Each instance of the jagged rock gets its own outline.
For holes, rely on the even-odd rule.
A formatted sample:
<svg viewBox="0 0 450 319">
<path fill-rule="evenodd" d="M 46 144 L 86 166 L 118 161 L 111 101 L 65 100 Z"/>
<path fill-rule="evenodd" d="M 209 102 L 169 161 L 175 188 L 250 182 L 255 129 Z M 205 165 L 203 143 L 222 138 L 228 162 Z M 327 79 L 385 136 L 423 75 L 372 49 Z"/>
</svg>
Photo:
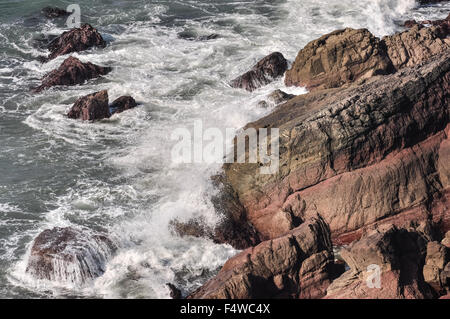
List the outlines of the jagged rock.
<svg viewBox="0 0 450 319">
<path fill-rule="evenodd" d="M 413 26 L 410 30 L 390 36 L 383 37 L 383 40 L 386 45 L 388 55 L 394 66 L 397 70 L 406 67 L 414 66 L 424 62 L 434 55 L 447 51 L 450 47 L 450 39 L 446 38 L 449 33 L 442 32 L 443 28 L 437 26 L 433 26 L 428 28 L 417 24 Z"/>
<path fill-rule="evenodd" d="M 111 103 L 110 108 L 112 114 L 116 113 L 120 113 L 127 110 L 131 109 L 137 106 L 137 104 L 135 100 L 130 96 L 121 96 L 115 100 Z"/>
<path fill-rule="evenodd" d="M 83 231 L 75 229 L 71 227 L 63 228 L 56 227 L 56 228 L 45 230 L 36 237 L 33 244 L 27 266 L 26 271 L 38 279 L 45 279 L 54 281 L 67 282 L 75 284 L 82 284 L 86 281 L 99 276 L 105 271 L 105 265 L 107 260 L 116 249 L 115 244 L 103 234 L 93 233 L 85 230 Z"/>
<path fill-rule="evenodd" d="M 46 7 L 41 10 L 41 11 L 44 16 L 48 18 L 53 18 L 69 16 L 70 14 L 71 13 L 63 9 L 55 7 Z"/>
<path fill-rule="evenodd" d="M 105 47 L 106 43 L 98 31 L 89 24 L 84 24 L 79 28 L 75 28 L 69 31 L 65 32 L 50 43 L 47 48 L 51 52 L 46 60 L 50 60 L 56 58 L 57 56 L 64 55 L 69 53 L 83 51 L 89 49 L 93 47 Z"/>
<path fill-rule="evenodd" d="M 419 221 L 431 218 L 436 222 L 440 221 L 444 232 L 450 228 L 450 142 L 448 138 L 450 132 L 449 117 L 450 95 L 450 50 L 415 68 L 405 68 L 395 74 L 371 78 L 364 83 L 346 88 L 324 90 L 298 96 L 280 106 L 271 114 L 253 123 L 248 124 L 246 128 L 280 128 L 280 162 L 278 174 L 265 175 L 260 173 L 260 165 L 235 163 L 224 165 L 225 180 L 231 188 L 235 198 L 244 208 L 244 214 L 237 223 L 251 224 L 261 240 L 276 238 L 298 225 L 296 221 L 304 219 L 319 212 L 330 226 L 335 243 L 347 243 L 359 238 L 365 231 L 385 222 L 402 226 L 413 220 Z"/>
<path fill-rule="evenodd" d="M 91 121 L 98 120 L 111 117 L 108 101 L 108 94 L 106 90 L 96 92 L 80 98 L 76 101 L 72 107 L 67 115 L 69 118 L 87 120 Z"/>
<path fill-rule="evenodd" d="M 233 80 L 230 85 L 235 88 L 242 88 L 249 91 L 253 91 L 271 82 L 275 79 L 282 76 L 287 69 L 287 62 L 283 55 L 279 52 L 275 52 L 267 56 L 261 60 L 249 71 Z"/>
<path fill-rule="evenodd" d="M 447 247 L 435 241 L 433 241 L 428 243 L 426 256 L 425 265 L 423 269 L 423 276 L 425 281 L 439 294 L 443 295 L 450 291 L 450 248 Z"/>
<path fill-rule="evenodd" d="M 304 86 L 311 90 L 315 90 L 321 88 L 335 88 L 354 81 L 371 77 L 375 75 L 392 73 L 393 69 L 385 48 L 382 42 L 365 29 L 356 30 L 348 28 L 343 30 L 337 30 L 307 44 L 298 54 L 296 59 L 291 68 L 286 72 L 285 83 L 288 86 Z"/>
<path fill-rule="evenodd" d="M 309 220 L 290 232 L 279 238 L 265 242 L 244 251 L 227 261 L 216 277 L 211 280 L 190 295 L 187 299 L 222 299 L 275 298 L 320 297 L 324 295 L 327 286 L 334 276 L 333 255 L 329 231 L 327 226 L 319 216 Z"/>
<path fill-rule="evenodd" d="M 327 290 L 326 299 L 416 299 L 431 298 L 435 296 L 431 289 L 424 281 L 421 273 L 425 258 L 427 241 L 421 234 L 413 230 L 399 229 L 394 226 L 371 231 L 358 241 L 353 243 L 348 247 L 342 249 L 341 255 L 351 268 L 332 283 Z"/>
<path fill-rule="evenodd" d="M 54 86 L 63 85 L 72 85 L 81 84 L 90 79 L 96 78 L 106 74 L 111 71 L 111 67 L 103 67 L 93 64 L 89 62 L 83 63 L 78 59 L 71 56 L 62 63 L 59 68 L 51 72 L 44 77 L 40 86 L 33 91 L 35 92 L 39 92 L 43 90 Z"/>
</svg>

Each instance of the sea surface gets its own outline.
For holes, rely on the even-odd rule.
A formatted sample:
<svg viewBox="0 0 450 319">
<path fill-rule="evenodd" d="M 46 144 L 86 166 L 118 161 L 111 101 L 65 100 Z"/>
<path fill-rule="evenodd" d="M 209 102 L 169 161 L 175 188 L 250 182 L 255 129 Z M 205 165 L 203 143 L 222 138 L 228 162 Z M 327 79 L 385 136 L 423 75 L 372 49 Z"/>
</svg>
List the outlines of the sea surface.
<svg viewBox="0 0 450 319">
<path fill-rule="evenodd" d="M 251 93 L 229 87 L 229 81 L 246 71 L 261 58 L 274 51 L 281 51 L 292 63 L 298 51 L 310 41 L 328 32 L 344 27 L 367 28 L 377 36 L 384 36 L 403 29 L 402 24 L 407 19 L 433 19 L 446 17 L 450 8 L 450 2 L 419 8 L 414 0 L 273 0 L 269 1 L 201 0 L 176 1 L 172 0 L 82 0 L 76 1 L 0 0 L 0 298 L 91 298 L 169 298 L 168 282 L 174 283 L 186 293 L 198 287 L 217 272 L 223 263 L 238 251 L 226 245 L 218 245 L 206 239 L 180 238 L 173 235 L 168 226 L 172 219 L 184 221 L 201 217 L 212 226 L 221 219 L 210 200 L 215 191 L 209 177 L 220 170 L 220 164 L 176 164 L 171 161 L 171 149 L 176 142 L 170 137 L 176 128 L 191 128 L 195 120 L 201 120 L 205 128 L 236 129 L 269 113 L 272 109 L 259 106 L 258 102 L 277 87 L 293 94 L 306 93 L 304 88 L 285 88 L 282 79 Z M 34 279 L 24 271 L 34 238 L 43 230 L 59 226 L 107 232 L 120 248 L 107 263 L 105 273 L 97 279 L 81 284 L 68 281 L 50 282 Z M 46 40 L 67 30 L 65 18 L 50 20 L 43 18 L 39 10 L 47 5 L 65 8 L 70 4 L 78 4 L 81 9 L 81 22 L 93 24 L 108 42 L 107 48 L 72 54 L 82 60 L 113 67 L 113 71 L 103 78 L 78 86 L 51 89 L 38 94 L 31 94 L 30 89 L 38 85 L 42 76 L 59 66 L 67 56 L 59 57 L 43 65 L 37 59 L 48 53 L 45 49 Z M 77 97 L 107 88 L 111 101 L 122 95 L 132 95 L 141 105 L 134 109 L 95 123 L 85 123 L 67 118 L 65 114 Z M 193 40 L 197 37 L 218 34 L 217 38 L 205 41 Z"/>
</svg>

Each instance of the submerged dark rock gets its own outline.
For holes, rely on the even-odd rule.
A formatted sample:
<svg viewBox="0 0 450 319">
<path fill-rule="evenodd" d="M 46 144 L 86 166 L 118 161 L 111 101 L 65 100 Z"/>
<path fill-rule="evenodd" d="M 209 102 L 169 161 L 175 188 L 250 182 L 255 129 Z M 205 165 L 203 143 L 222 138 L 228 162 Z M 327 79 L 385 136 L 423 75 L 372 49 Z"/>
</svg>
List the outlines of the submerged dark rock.
<svg viewBox="0 0 450 319">
<path fill-rule="evenodd" d="M 215 33 L 204 35 L 198 35 L 196 32 L 187 30 L 189 31 L 183 31 L 179 33 L 178 32 L 178 37 L 185 40 L 194 41 L 207 41 L 219 38 L 221 36 L 220 35 Z"/>
<path fill-rule="evenodd" d="M 249 91 L 253 91 L 271 82 L 275 79 L 281 77 L 286 71 L 288 66 L 287 61 L 281 53 L 276 52 L 267 56 L 261 60 L 249 71 L 233 80 L 230 85 L 235 88 L 241 88 Z"/>
<path fill-rule="evenodd" d="M 174 284 L 170 283 L 168 283 L 165 285 L 169 288 L 170 292 L 170 297 L 173 299 L 182 299 L 182 295 L 181 290 L 177 288 Z"/>
<path fill-rule="evenodd" d="M 55 7 L 46 7 L 41 10 L 41 11 L 44 16 L 48 18 L 52 18 L 63 17 L 69 16 L 71 13 L 63 9 Z"/>
<path fill-rule="evenodd" d="M 55 281 L 70 282 L 76 284 L 81 284 L 104 273 L 106 261 L 118 247 L 107 237 L 103 234 L 95 233 L 86 230 L 82 231 L 71 227 L 61 228 L 57 227 L 45 230 L 36 237 L 33 244 L 27 266 L 26 271 L 38 279 L 45 279 Z"/>
<path fill-rule="evenodd" d="M 65 85 L 72 85 L 81 84 L 90 79 L 96 78 L 105 75 L 111 71 L 111 67 L 104 67 L 93 64 L 89 62 L 83 63 L 78 59 L 74 57 L 69 57 L 61 64 L 59 68 L 53 71 L 48 74 L 43 78 L 42 83 L 38 88 L 34 89 L 35 92 L 39 92 L 43 90 L 54 86 Z"/>
<path fill-rule="evenodd" d="M 137 106 L 137 104 L 135 100 L 130 96 L 121 96 L 112 102 L 110 106 L 110 110 L 111 114 L 118 113 L 128 110 Z"/>
</svg>

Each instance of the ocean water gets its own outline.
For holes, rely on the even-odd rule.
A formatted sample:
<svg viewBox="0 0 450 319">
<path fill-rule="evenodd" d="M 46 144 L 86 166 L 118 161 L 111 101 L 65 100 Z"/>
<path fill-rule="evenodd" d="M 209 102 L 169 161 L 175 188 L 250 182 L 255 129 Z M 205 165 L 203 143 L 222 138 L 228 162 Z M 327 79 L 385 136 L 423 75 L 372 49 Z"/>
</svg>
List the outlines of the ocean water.
<svg viewBox="0 0 450 319">
<path fill-rule="evenodd" d="M 229 87 L 229 81 L 246 71 L 259 59 L 274 51 L 281 51 L 291 62 L 306 43 L 328 32 L 342 27 L 367 28 L 379 37 L 402 30 L 401 23 L 408 19 L 433 19 L 448 16 L 450 2 L 419 8 L 414 0 L 318 0 L 274 0 L 270 1 L 200 0 L 179 1 L 169 0 L 116 0 L 77 1 L 81 9 L 81 20 L 98 28 L 108 43 L 108 47 L 72 54 L 80 59 L 115 68 L 109 75 L 80 86 L 56 88 L 37 94 L 30 93 L 30 89 L 38 85 L 41 77 L 58 66 L 66 56 L 41 65 L 37 58 L 47 53 L 42 45 L 45 39 L 66 30 L 65 19 L 47 20 L 39 14 L 40 9 L 48 5 L 65 8 L 74 1 L 0 0 L 0 298 L 46 298 L 85 297 L 108 298 L 169 298 L 166 282 L 174 283 L 186 293 L 198 287 L 217 272 L 221 265 L 238 251 L 226 245 L 217 245 L 206 239 L 180 238 L 169 232 L 168 224 L 172 219 L 187 220 L 193 217 L 203 217 L 211 226 L 221 219 L 209 200 L 215 191 L 209 177 L 220 170 L 220 164 L 176 164 L 171 162 L 172 132 L 178 127 L 191 127 L 194 121 L 200 119 L 205 127 L 229 128 L 236 129 L 269 113 L 272 109 L 259 107 L 258 102 L 276 88 L 297 94 L 306 93 L 302 88 L 285 88 L 282 79 L 251 93 Z M 107 262 L 106 271 L 101 277 L 83 284 L 66 280 L 51 282 L 34 279 L 24 271 L 33 240 L 42 230 L 58 226 L 107 232 L 120 248 Z M 77 97 L 107 88 L 111 100 L 122 95 L 132 95 L 141 106 L 96 123 L 84 123 L 66 118 L 65 114 Z M 218 34 L 218 38 L 207 41 L 194 41 L 183 38 L 183 34 L 198 36 Z"/>
</svg>

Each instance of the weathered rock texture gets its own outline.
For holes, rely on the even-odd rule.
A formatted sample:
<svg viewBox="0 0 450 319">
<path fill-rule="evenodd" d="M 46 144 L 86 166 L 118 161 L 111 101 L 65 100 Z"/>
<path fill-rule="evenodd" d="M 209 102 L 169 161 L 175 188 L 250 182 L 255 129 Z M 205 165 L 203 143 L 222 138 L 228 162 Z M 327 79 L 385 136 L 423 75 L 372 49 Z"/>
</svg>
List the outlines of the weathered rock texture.
<svg viewBox="0 0 450 319">
<path fill-rule="evenodd" d="M 330 285 L 327 290 L 327 299 L 417 299 L 431 298 L 435 296 L 431 288 L 424 282 L 422 272 L 427 248 L 427 239 L 425 235 L 411 229 L 397 229 L 394 225 L 386 229 L 376 230 L 366 235 L 359 241 L 353 243 L 341 251 L 341 257 L 349 264 L 350 269 Z M 375 267 L 379 267 L 379 273 Z"/>
<path fill-rule="evenodd" d="M 69 31 L 65 32 L 50 43 L 47 48 L 51 52 L 46 60 L 50 60 L 55 58 L 58 56 L 67 54 L 72 52 L 76 52 L 83 51 L 89 49 L 93 47 L 105 47 L 106 43 L 98 31 L 89 24 L 84 24 L 79 28 L 75 28 Z"/>
<path fill-rule="evenodd" d="M 111 117 L 108 101 L 108 93 L 106 89 L 102 91 L 96 92 L 80 98 L 76 101 L 70 110 L 67 115 L 69 118 L 87 120 L 91 121 L 98 120 Z"/>
<path fill-rule="evenodd" d="M 424 280 L 435 290 L 435 292 L 441 295 L 444 295 L 450 292 L 450 249 L 444 245 L 436 241 L 428 242 L 425 264 L 423 271 Z"/>
<path fill-rule="evenodd" d="M 271 82 L 275 79 L 282 76 L 287 69 L 287 62 L 283 55 L 278 52 L 276 52 L 269 55 L 261 60 L 249 71 L 233 80 L 230 84 L 233 87 L 238 88 L 242 88 L 249 91 L 253 91 L 260 87 L 265 85 Z"/>
<path fill-rule="evenodd" d="M 362 78 L 368 78 L 374 75 L 391 73 L 393 69 L 385 48 L 382 42 L 365 29 L 356 30 L 349 28 L 335 31 L 309 43 L 305 48 L 300 51 L 291 69 L 286 72 L 285 83 L 289 86 L 304 86 L 309 89 L 330 88 L 338 87 Z"/>
<path fill-rule="evenodd" d="M 334 241 L 338 243 L 350 242 L 360 237 L 368 229 L 382 223 L 388 223 L 400 226 L 415 220 L 431 219 L 441 223 L 442 229 L 449 229 L 450 169 L 449 113 L 450 50 L 432 58 L 426 63 L 414 68 L 405 68 L 392 75 L 374 77 L 359 85 L 347 88 L 323 90 L 299 96 L 278 107 L 273 113 L 247 126 L 257 128 L 280 128 L 280 166 L 277 174 L 261 175 L 259 164 L 228 164 L 224 166 L 225 178 L 235 195 L 228 193 L 243 205 L 245 220 L 253 226 L 261 240 L 276 238 L 297 226 L 303 220 L 318 213 L 329 223 Z"/>
<path fill-rule="evenodd" d="M 412 21 L 407 22 L 412 28 L 404 32 L 385 37 L 381 40 L 372 35 L 368 30 L 364 29 L 355 30 L 350 28 L 335 31 L 309 43 L 299 53 L 291 69 L 286 72 L 285 83 L 289 86 L 304 86 L 311 90 L 341 87 L 359 80 L 363 80 L 379 74 L 389 74 L 404 67 L 411 67 L 424 62 L 434 55 L 442 53 L 450 48 L 449 29 L 449 20 L 437 20 L 429 23 L 435 24 L 431 27 L 425 27 Z"/>
<path fill-rule="evenodd" d="M 89 62 L 83 63 L 78 59 L 74 57 L 69 57 L 63 62 L 59 68 L 51 72 L 44 77 L 40 86 L 33 91 L 38 92 L 43 90 L 54 86 L 65 85 L 72 85 L 81 84 L 90 79 L 96 78 L 105 75 L 111 71 L 111 67 L 104 67 L 93 64 Z"/>
<path fill-rule="evenodd" d="M 450 39 L 447 39 L 448 32 L 439 26 L 425 27 L 419 25 L 415 25 L 410 30 L 390 36 L 384 37 L 383 40 L 387 48 L 388 55 L 394 66 L 397 70 L 405 67 L 409 67 L 417 65 L 427 60 L 432 56 L 444 52 L 450 48 Z"/>
<path fill-rule="evenodd" d="M 75 284 L 81 284 L 88 280 L 101 275 L 105 270 L 105 265 L 107 260 L 116 249 L 115 244 L 103 234 L 92 233 L 85 231 L 81 231 L 70 227 L 62 228 L 56 228 L 45 230 L 36 237 L 33 244 L 26 271 L 39 279 L 45 279 L 54 281 L 67 282 Z"/>
<path fill-rule="evenodd" d="M 224 299 L 228 298 L 237 299 L 260 298 L 319 298 L 325 295 L 326 289 L 335 276 L 334 271 L 333 253 L 331 243 L 329 229 L 320 216 L 309 220 L 297 228 L 279 238 L 261 243 L 255 247 L 247 249 L 229 260 L 220 271 L 218 275 L 188 297 L 195 299 L 205 298 L 210 299 Z"/>
</svg>

